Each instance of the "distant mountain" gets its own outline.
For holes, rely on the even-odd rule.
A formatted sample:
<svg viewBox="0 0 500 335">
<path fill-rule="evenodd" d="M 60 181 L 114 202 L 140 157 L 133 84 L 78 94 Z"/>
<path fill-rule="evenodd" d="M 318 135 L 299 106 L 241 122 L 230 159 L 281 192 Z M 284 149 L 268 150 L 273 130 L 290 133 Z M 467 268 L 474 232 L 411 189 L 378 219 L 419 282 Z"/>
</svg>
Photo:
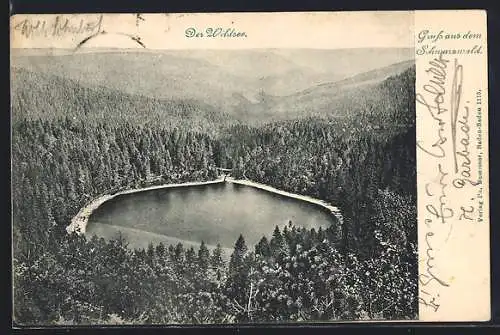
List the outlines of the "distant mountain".
<svg viewBox="0 0 500 335">
<path fill-rule="evenodd" d="M 392 93 L 381 89 L 388 78 L 396 77 L 413 66 L 414 60 L 408 60 L 373 69 L 345 78 L 345 74 L 354 70 L 345 70 L 339 74 L 331 73 L 338 65 L 332 65 L 323 73 L 299 63 L 304 62 L 308 51 L 202 51 L 190 53 L 186 51 L 110 53 L 86 53 L 71 55 L 48 56 L 44 55 L 32 56 L 14 55 L 11 60 L 12 76 L 15 110 L 33 113 L 53 112 L 84 113 L 97 116 L 117 117 L 128 114 L 139 119 L 148 114 L 166 122 L 186 122 L 195 120 L 201 124 L 205 120 L 222 123 L 235 121 L 254 122 L 263 122 L 309 116 L 327 116 L 342 117 L 363 112 L 369 106 L 383 105 L 392 98 Z M 311 59 L 327 59 L 327 55 L 348 55 L 359 58 L 364 52 L 356 51 L 310 51 Z M 391 51 L 384 57 L 388 59 L 398 58 L 397 52 Z M 366 60 L 373 65 L 381 61 Z"/>
<path fill-rule="evenodd" d="M 282 76 L 292 71 L 299 71 L 303 73 L 315 75 L 317 71 L 306 64 L 297 64 L 293 58 L 283 56 L 268 49 L 247 49 L 245 50 L 200 50 L 178 51 L 158 51 L 158 53 L 171 55 L 184 58 L 206 62 L 218 67 L 222 70 L 233 74 L 239 77 L 256 79 L 268 76 Z"/>
<path fill-rule="evenodd" d="M 303 91 L 296 95 L 303 96 L 317 94 L 321 91 L 331 94 L 332 91 L 339 91 L 364 85 L 377 83 L 383 81 L 389 77 L 403 72 L 415 64 L 412 60 L 397 63 L 381 68 L 358 74 L 348 78 L 339 81 L 324 83 Z"/>
<path fill-rule="evenodd" d="M 414 48 L 355 48 L 353 49 L 337 49 L 333 50 L 317 49 L 272 49 L 271 52 L 292 61 L 299 66 L 306 66 L 312 70 L 322 74 L 334 74 L 340 79 L 351 77 L 357 74 L 388 66 L 395 63 L 414 60 Z"/>
<path fill-rule="evenodd" d="M 12 65 L 35 72 L 41 72 L 75 80 L 81 85 L 89 87 L 101 86 L 123 91 L 130 94 L 136 94 L 163 99 L 181 99 L 190 98 L 202 100 L 216 107 L 226 108 L 239 102 L 232 99 L 234 92 L 239 93 L 251 101 L 262 91 L 269 95 L 281 96 L 293 94 L 319 84 L 338 81 L 360 73 L 387 66 L 394 63 L 412 59 L 412 53 L 405 49 L 358 49 L 346 50 L 257 49 L 253 50 L 182 50 L 168 51 L 148 50 L 92 52 L 76 53 L 58 51 L 49 53 L 35 50 L 14 50 L 11 60 Z"/>
<path fill-rule="evenodd" d="M 87 88 L 103 87 L 134 95 L 140 95 L 160 99 L 196 99 L 217 107 L 221 108 L 231 104 L 230 100 L 233 89 L 246 90 L 249 84 L 243 79 L 224 72 L 219 68 L 204 61 L 177 57 L 168 54 L 118 53 L 87 53 L 71 55 L 14 57 L 12 64 L 18 68 L 23 68 L 32 72 L 47 74 L 69 79 Z M 226 88 L 231 86 L 231 90 Z"/>
<path fill-rule="evenodd" d="M 66 116 L 70 117 L 78 115 L 81 120 L 82 115 L 87 116 L 89 120 L 102 119 L 114 121 L 125 120 L 133 121 L 138 124 L 157 121 L 174 126 L 180 123 L 190 124 L 193 129 L 197 127 L 209 127 L 213 123 L 220 124 L 225 122 L 228 118 L 224 112 L 206 103 L 192 99 L 163 100 L 139 95 L 133 95 L 104 87 L 88 88 L 73 80 L 43 73 L 38 73 L 15 67 L 11 67 L 11 98 L 13 121 L 19 116 L 48 118 Z"/>
<path fill-rule="evenodd" d="M 73 80 L 82 86 L 91 88 L 96 86 L 109 88 L 131 94 L 136 94 L 161 99 L 196 99 L 207 103 L 217 108 L 226 109 L 239 102 L 232 99 L 234 92 L 238 93 L 250 100 L 261 90 L 278 95 L 289 94 L 306 88 L 317 82 L 308 78 L 317 74 L 271 53 L 265 54 L 258 52 L 236 52 L 229 54 L 204 51 L 205 57 L 196 57 L 185 51 L 166 52 L 130 52 L 88 53 L 52 56 L 25 56 L 19 55 L 12 58 L 12 65 L 34 72 L 48 74 Z"/>
<path fill-rule="evenodd" d="M 339 81 L 320 84 L 294 94 L 283 97 L 274 96 L 262 94 L 258 103 L 241 103 L 235 108 L 248 118 L 257 117 L 257 115 L 274 119 L 291 118 L 301 116 L 332 116 L 339 117 L 357 114 L 361 112 L 369 105 L 385 105 L 384 101 L 392 99 L 392 93 L 381 90 L 388 78 L 394 78 L 410 70 L 414 65 L 414 61 L 406 61 L 364 73 Z M 400 87 L 397 89 L 414 90 L 414 83 L 407 82 L 408 87 Z"/>
</svg>

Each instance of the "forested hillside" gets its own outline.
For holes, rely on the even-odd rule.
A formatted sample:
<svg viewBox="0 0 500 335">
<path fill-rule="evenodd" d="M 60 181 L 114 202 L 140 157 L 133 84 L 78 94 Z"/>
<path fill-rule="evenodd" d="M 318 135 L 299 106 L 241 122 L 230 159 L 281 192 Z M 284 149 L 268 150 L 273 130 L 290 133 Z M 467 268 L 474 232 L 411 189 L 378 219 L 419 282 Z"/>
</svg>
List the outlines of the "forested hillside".
<svg viewBox="0 0 500 335">
<path fill-rule="evenodd" d="M 250 99 L 262 89 L 266 94 L 274 96 L 291 95 L 319 84 L 336 82 L 359 73 L 373 74 L 372 69 L 384 70 L 389 65 L 413 59 L 414 50 L 409 49 L 355 49 L 333 50 L 293 49 L 211 50 L 207 49 L 187 50 L 112 49 L 86 53 L 84 49 L 76 50 L 13 49 L 12 54 L 12 64 L 16 67 L 39 73 L 44 73 L 74 80 L 83 86 L 92 88 L 97 86 L 120 91 L 133 95 L 140 95 L 160 99 L 198 99 L 215 106 L 232 105 L 231 92 L 237 92 Z"/>
<path fill-rule="evenodd" d="M 179 104 L 124 94 L 113 90 L 83 88 L 69 80 L 16 70 L 13 78 L 12 137 L 14 318 L 19 324 L 155 323 L 263 322 L 390 318 L 415 318 L 417 313 L 416 205 L 414 72 L 412 68 L 373 87 L 370 96 L 335 105 L 330 113 L 257 125 L 246 124 L 199 104 Z M 339 206 L 344 216 L 344 225 L 317 231 L 301 229 L 299 221 L 266 237 L 255 246 L 246 245 L 244 235 L 235 241 L 234 252 L 226 264 L 220 247 L 210 253 L 203 243 L 197 250 L 182 246 L 151 245 L 147 250 L 131 250 L 122 239 L 111 241 L 66 234 L 65 228 L 81 207 L 101 194 L 146 185 L 215 179 L 217 166 L 232 168 L 236 178 L 246 178 L 289 191 L 319 198 Z"/>
<path fill-rule="evenodd" d="M 209 131 L 211 123 L 220 124 L 230 120 L 224 112 L 198 100 L 191 99 L 177 100 L 158 99 L 137 95 L 126 94 L 121 91 L 100 87 L 88 88 L 73 80 L 48 74 L 34 72 L 19 68 L 13 68 L 11 85 L 13 118 L 48 119 L 64 117 L 92 123 L 101 120 L 105 120 L 120 123 L 127 121 L 136 124 L 144 124 L 160 122 L 171 129 L 176 126 Z"/>
<path fill-rule="evenodd" d="M 29 113 L 58 114 L 59 107 L 68 111 L 68 115 L 79 115 L 84 114 L 89 118 L 112 118 L 119 122 L 125 118 L 142 124 L 145 120 L 167 124 L 171 126 L 192 124 L 195 128 L 212 129 L 214 123 L 218 125 L 237 122 L 260 125 L 264 123 L 308 117 L 356 117 L 365 112 L 369 111 L 378 117 L 391 116 L 394 111 L 401 110 L 397 104 L 399 95 L 385 79 L 398 74 L 409 68 L 414 62 L 406 61 L 334 82 L 327 81 L 288 95 L 272 95 L 265 87 L 266 78 L 255 80 L 251 85 L 242 79 L 212 78 L 214 73 L 219 73 L 220 69 L 212 68 L 199 74 L 195 73 L 179 77 L 179 69 L 168 78 L 169 71 L 162 68 L 158 60 L 150 68 L 159 68 L 151 74 L 149 69 L 143 74 L 143 67 L 131 74 L 126 71 L 117 75 L 110 74 L 113 78 L 108 85 L 90 85 L 94 77 L 104 77 L 98 70 L 105 73 L 110 70 L 97 68 L 89 73 L 84 72 L 79 76 L 68 76 L 54 75 L 60 72 L 55 63 L 42 71 L 38 71 L 36 66 L 26 66 L 31 62 L 18 60 L 14 63 L 12 91 L 19 108 Z M 66 56 L 58 63 L 71 65 L 72 69 L 87 58 L 68 61 Z M 164 92 L 176 91 L 170 85 L 175 85 L 183 93 L 170 95 Z M 397 83 L 397 89 L 407 89 L 406 83 Z M 33 63 L 40 62 L 39 57 L 27 57 Z M 98 64 L 103 62 L 103 54 L 94 60 Z M 34 96 L 25 95 L 32 90 L 41 93 Z M 106 77 L 96 81 L 101 84 L 106 81 Z M 249 85 L 253 88 L 249 91 L 243 88 Z M 37 100 L 26 104 L 29 98 Z M 192 78 L 203 78 L 202 82 Z M 222 84 L 225 88 L 214 88 Z M 31 106 L 38 106 L 34 111 Z M 127 61 L 124 66 L 130 67 Z M 136 84 L 130 81 L 135 78 Z M 380 113 L 381 108 L 387 109 Z"/>
</svg>

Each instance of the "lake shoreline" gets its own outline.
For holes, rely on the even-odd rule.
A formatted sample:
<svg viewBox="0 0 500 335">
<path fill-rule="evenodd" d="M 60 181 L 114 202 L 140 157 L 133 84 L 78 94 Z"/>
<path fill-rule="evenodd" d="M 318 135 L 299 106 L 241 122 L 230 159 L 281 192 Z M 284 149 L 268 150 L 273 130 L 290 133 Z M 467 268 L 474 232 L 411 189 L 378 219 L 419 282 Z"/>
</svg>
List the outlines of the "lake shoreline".
<svg viewBox="0 0 500 335">
<path fill-rule="evenodd" d="M 168 235 L 165 235 L 139 229 L 114 225 L 106 223 L 102 223 L 96 232 L 94 229 L 92 234 L 99 236 L 102 236 L 102 229 L 108 229 L 115 230 L 117 235 L 120 232 L 127 242 L 130 247 L 131 244 L 133 249 L 147 249 L 150 243 L 157 246 L 159 243 L 163 243 L 163 245 L 168 247 L 170 245 L 175 246 L 180 242 L 186 250 L 192 247 L 196 250 L 200 247 L 202 241 L 188 240 Z M 221 244 L 221 248 L 224 258 L 228 261 L 233 250 L 232 248 L 225 246 Z M 147 242 L 142 242 L 138 243 L 137 240 L 132 236 L 138 232 L 141 236 L 147 235 Z M 217 248 L 217 244 L 204 243 L 209 251 L 212 251 Z M 108 239 L 110 237 L 104 237 L 104 239 Z"/>
<path fill-rule="evenodd" d="M 202 182 L 190 182 L 182 183 L 166 184 L 135 189 L 131 189 L 117 192 L 112 194 L 105 194 L 97 198 L 82 208 L 72 219 L 70 225 L 66 226 L 66 231 L 69 233 L 75 232 L 79 234 L 85 234 L 88 221 L 94 210 L 95 210 L 105 202 L 121 195 L 137 193 L 142 192 L 159 189 L 173 188 L 182 187 L 206 185 L 215 184 L 224 182 L 224 179 L 220 178 L 220 179 Z"/>
<path fill-rule="evenodd" d="M 339 208 L 333 206 L 322 200 L 311 197 L 293 193 L 285 191 L 263 184 L 249 180 L 243 179 L 239 179 L 227 178 L 226 182 L 234 183 L 235 184 L 244 185 L 256 188 L 269 192 L 276 194 L 310 203 L 321 207 L 327 210 L 334 215 L 342 222 L 342 216 Z"/>
<path fill-rule="evenodd" d="M 120 195 L 131 194 L 153 190 L 160 189 L 206 185 L 225 183 L 231 183 L 240 185 L 244 185 L 259 189 L 276 194 L 310 203 L 321 207 L 327 210 L 337 218 L 342 225 L 342 216 L 340 210 L 336 207 L 331 205 L 324 201 L 307 196 L 292 193 L 275 188 L 267 185 L 244 179 L 235 179 L 230 177 L 226 177 L 204 182 L 192 182 L 160 185 L 121 191 L 111 194 L 105 194 L 95 199 L 81 209 L 73 218 L 70 224 L 66 227 L 66 231 L 69 233 L 75 232 L 80 235 L 86 233 L 87 226 L 89 218 L 96 209 L 104 203 Z"/>
</svg>

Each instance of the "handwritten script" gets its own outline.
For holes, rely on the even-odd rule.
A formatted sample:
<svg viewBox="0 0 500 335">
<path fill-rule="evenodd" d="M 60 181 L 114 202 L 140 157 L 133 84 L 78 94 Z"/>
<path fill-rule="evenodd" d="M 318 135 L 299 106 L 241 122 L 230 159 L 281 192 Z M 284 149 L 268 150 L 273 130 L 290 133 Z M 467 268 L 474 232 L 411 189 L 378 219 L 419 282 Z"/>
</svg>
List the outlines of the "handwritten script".
<svg viewBox="0 0 500 335">
<path fill-rule="evenodd" d="M 50 20 L 42 19 L 34 17 L 25 19 L 15 25 L 14 30 L 19 31 L 21 35 L 26 38 L 47 37 L 61 37 L 67 35 L 83 35 L 88 36 L 100 33 L 102 31 L 103 15 L 100 15 L 96 18 L 90 20 L 85 18 L 80 17 L 76 18 L 72 17 L 66 17 L 62 15 L 58 15 Z"/>
<path fill-rule="evenodd" d="M 419 302 L 437 313 L 441 305 L 440 300 L 440 290 L 450 286 L 450 282 L 439 270 L 444 260 L 439 259 L 439 249 L 446 244 L 453 233 L 453 225 L 459 222 L 477 222 L 474 199 L 465 198 L 463 204 L 457 203 L 456 198 L 451 199 L 450 195 L 470 187 L 474 187 L 480 184 L 479 180 L 473 179 L 470 139 L 470 110 L 469 101 L 463 101 L 463 83 L 465 76 L 464 66 L 456 59 L 448 59 L 442 53 L 426 62 L 424 75 L 426 79 L 417 90 L 416 98 L 417 108 L 417 116 L 425 120 L 425 136 L 417 139 L 417 146 L 421 153 L 421 158 L 430 166 L 434 167 L 434 176 L 424 181 L 424 190 L 423 197 L 425 210 L 423 214 L 426 229 L 425 238 L 425 248 L 424 270 L 419 272 L 419 285 L 420 289 Z"/>
</svg>

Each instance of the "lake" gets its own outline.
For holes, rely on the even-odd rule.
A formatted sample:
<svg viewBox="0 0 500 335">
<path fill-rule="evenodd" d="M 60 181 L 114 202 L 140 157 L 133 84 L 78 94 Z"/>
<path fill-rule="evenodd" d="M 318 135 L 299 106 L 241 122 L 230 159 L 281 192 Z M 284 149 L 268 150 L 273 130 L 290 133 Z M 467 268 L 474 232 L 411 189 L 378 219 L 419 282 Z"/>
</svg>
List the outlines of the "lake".
<svg viewBox="0 0 500 335">
<path fill-rule="evenodd" d="M 162 242 L 166 244 L 175 244 L 179 242 L 197 248 L 202 240 L 211 247 L 220 242 L 227 252 L 231 251 L 238 236 L 242 233 L 249 248 L 265 236 L 270 237 L 276 225 L 282 227 L 291 221 L 294 225 L 311 229 L 325 228 L 337 222 L 333 214 L 320 206 L 303 201 L 250 186 L 228 182 L 222 183 L 156 189 L 119 195 L 105 202 L 95 210 L 89 218 L 86 232 L 87 236 L 95 235 L 108 239 L 116 237 L 120 231 L 131 247 L 144 248 L 151 242 L 155 244 Z"/>
</svg>

